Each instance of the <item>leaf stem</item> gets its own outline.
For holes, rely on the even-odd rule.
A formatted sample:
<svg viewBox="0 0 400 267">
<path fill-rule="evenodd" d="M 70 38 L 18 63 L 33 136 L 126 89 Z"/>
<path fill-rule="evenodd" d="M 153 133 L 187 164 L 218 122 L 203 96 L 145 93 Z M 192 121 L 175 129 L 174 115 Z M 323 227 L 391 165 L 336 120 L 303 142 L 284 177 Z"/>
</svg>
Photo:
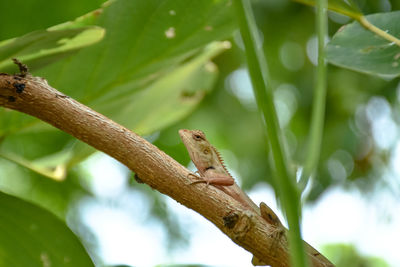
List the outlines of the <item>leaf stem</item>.
<svg viewBox="0 0 400 267">
<path fill-rule="evenodd" d="M 400 40 L 392 35 L 381 29 L 370 23 L 365 16 L 360 16 L 357 20 L 362 26 L 381 37 L 389 41 L 394 43 L 398 46 L 400 46 Z"/>
<path fill-rule="evenodd" d="M 236 13 L 246 53 L 248 69 L 250 75 L 257 104 L 262 116 L 271 149 L 273 156 L 274 169 L 276 172 L 276 182 L 279 196 L 280 196 L 289 225 L 289 239 L 291 259 L 292 266 L 299 267 L 307 266 L 307 260 L 304 253 L 304 249 L 300 229 L 300 215 L 299 196 L 295 182 L 294 177 L 289 170 L 286 156 L 284 152 L 282 136 L 280 129 L 274 104 L 272 88 L 267 65 L 260 40 L 258 35 L 257 28 L 249 0 L 234 0 Z"/>
<path fill-rule="evenodd" d="M 362 26 L 381 37 L 400 46 L 400 39 L 399 39 L 383 30 L 377 27 L 368 21 L 366 17 L 357 9 L 359 8 L 354 9 L 354 5 L 347 7 L 342 5 L 338 5 L 334 3 L 328 3 L 328 9 L 335 12 L 349 17 L 359 22 Z M 292 0 L 292 1 L 312 6 L 316 5 L 316 0 Z"/>
<path fill-rule="evenodd" d="M 325 58 L 325 43 L 327 32 L 327 25 L 328 21 L 326 12 L 327 0 L 317 0 L 317 10 L 316 21 L 318 45 L 318 57 L 317 74 L 314 94 L 312 114 L 308 147 L 307 152 L 307 157 L 305 161 L 304 168 L 299 183 L 300 190 L 304 190 L 305 186 L 316 170 L 319 160 L 322 142 L 324 125 L 325 111 L 327 87 L 327 68 Z"/>
<path fill-rule="evenodd" d="M 65 168 L 60 165 L 55 167 L 54 169 L 44 167 L 35 165 L 35 164 L 23 158 L 13 154 L 0 151 L 0 157 L 1 157 L 33 171 L 44 176 L 52 179 L 57 181 L 61 181 L 65 179 L 66 173 Z"/>
</svg>

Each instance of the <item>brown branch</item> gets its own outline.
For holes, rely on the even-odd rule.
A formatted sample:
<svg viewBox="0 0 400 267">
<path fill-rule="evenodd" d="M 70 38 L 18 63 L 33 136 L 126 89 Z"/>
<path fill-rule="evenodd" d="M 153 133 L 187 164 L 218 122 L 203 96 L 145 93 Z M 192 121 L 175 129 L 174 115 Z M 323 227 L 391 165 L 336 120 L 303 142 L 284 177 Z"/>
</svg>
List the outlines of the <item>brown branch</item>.
<svg viewBox="0 0 400 267">
<path fill-rule="evenodd" d="M 204 184 L 190 185 L 188 170 L 156 147 L 131 131 L 49 86 L 46 80 L 38 77 L 33 77 L 26 73 L 11 75 L 0 73 L 0 106 L 19 111 L 36 117 L 70 134 L 80 140 L 113 157 L 135 172 L 142 181 L 160 192 L 169 196 L 187 207 L 196 211 L 213 223 L 236 243 L 250 252 L 265 263 L 272 266 L 289 266 L 288 244 L 285 237 L 276 239 L 276 228 L 269 224 L 257 214 L 245 208 L 238 202 L 213 186 L 206 187 Z M 333 266 L 329 261 L 305 242 L 312 266 Z"/>
</svg>

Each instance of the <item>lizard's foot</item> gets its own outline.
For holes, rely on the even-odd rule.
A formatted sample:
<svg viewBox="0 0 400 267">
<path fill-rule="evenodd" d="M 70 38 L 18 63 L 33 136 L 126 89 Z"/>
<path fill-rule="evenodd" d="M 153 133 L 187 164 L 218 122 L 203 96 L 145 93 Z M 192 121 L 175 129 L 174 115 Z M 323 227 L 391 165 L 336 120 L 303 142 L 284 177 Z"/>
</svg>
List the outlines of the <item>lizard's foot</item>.
<svg viewBox="0 0 400 267">
<path fill-rule="evenodd" d="M 272 255 L 275 257 L 277 253 L 279 245 L 279 242 L 280 244 L 282 238 L 286 238 L 285 235 L 285 230 L 283 229 L 275 229 L 277 230 L 273 231 L 271 235 L 269 236 L 274 239 L 273 240 L 271 243 L 269 250 L 270 250 Z"/>
<path fill-rule="evenodd" d="M 208 187 L 209 183 L 209 182 L 203 178 L 193 173 L 189 173 L 187 177 L 189 178 L 190 176 L 194 177 L 197 181 L 187 183 L 190 185 L 200 183 L 206 183 Z"/>
<path fill-rule="evenodd" d="M 188 183 L 191 185 L 199 183 L 206 183 L 208 187 L 209 183 L 205 180 L 202 179 L 197 181 L 192 182 Z"/>
<path fill-rule="evenodd" d="M 198 172 L 197 171 L 194 173 L 188 173 L 187 178 L 191 177 L 190 176 L 194 177 L 198 179 L 200 179 L 202 178 L 198 175 L 197 174 Z"/>
</svg>

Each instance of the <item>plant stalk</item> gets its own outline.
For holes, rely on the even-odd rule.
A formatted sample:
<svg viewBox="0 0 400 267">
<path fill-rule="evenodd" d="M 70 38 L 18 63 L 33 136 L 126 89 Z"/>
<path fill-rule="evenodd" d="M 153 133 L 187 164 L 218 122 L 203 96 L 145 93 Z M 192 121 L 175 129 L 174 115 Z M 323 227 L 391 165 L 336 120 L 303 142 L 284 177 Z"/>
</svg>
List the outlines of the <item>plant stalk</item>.
<svg viewBox="0 0 400 267">
<path fill-rule="evenodd" d="M 284 151 L 283 140 L 273 100 L 273 93 L 267 65 L 266 61 L 259 38 L 254 17 L 249 0 L 234 0 L 236 13 L 246 53 L 248 68 L 257 104 L 262 116 L 265 130 L 273 156 L 273 166 L 276 173 L 276 183 L 279 195 L 283 205 L 284 211 L 288 221 L 289 229 L 289 240 L 292 266 L 299 267 L 307 266 L 307 262 L 301 237 L 300 226 L 300 216 L 299 195 L 294 178 L 288 167 L 288 161 Z"/>
</svg>

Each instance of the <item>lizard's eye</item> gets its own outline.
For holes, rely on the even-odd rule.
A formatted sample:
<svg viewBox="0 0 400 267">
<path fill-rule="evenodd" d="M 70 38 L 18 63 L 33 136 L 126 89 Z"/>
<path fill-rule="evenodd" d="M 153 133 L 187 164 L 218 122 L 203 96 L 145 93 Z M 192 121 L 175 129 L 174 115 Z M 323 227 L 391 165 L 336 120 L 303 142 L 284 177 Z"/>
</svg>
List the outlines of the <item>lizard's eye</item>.
<svg viewBox="0 0 400 267">
<path fill-rule="evenodd" d="M 193 136 L 195 140 L 203 140 L 202 136 L 198 134 L 194 134 Z"/>
</svg>

